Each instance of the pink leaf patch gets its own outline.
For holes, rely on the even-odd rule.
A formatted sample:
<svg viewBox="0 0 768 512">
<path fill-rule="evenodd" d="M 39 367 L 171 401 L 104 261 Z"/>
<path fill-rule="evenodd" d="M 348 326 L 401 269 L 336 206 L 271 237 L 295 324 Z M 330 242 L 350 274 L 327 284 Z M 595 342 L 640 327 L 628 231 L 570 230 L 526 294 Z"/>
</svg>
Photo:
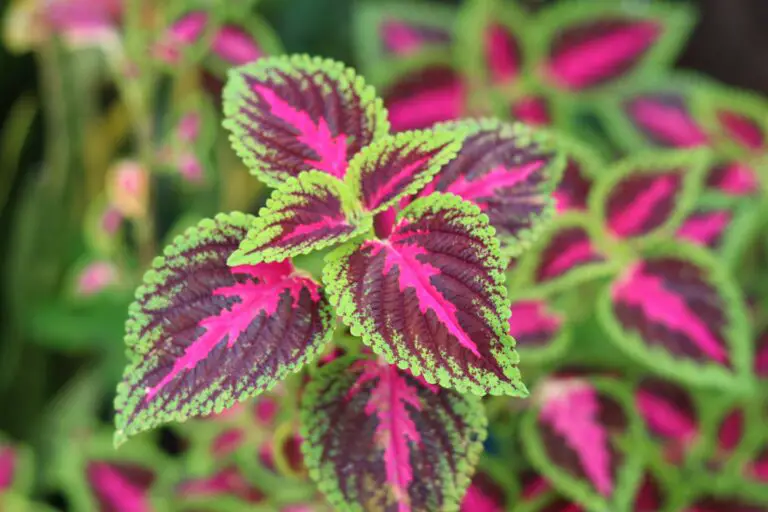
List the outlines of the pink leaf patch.
<svg viewBox="0 0 768 512">
<path fill-rule="evenodd" d="M 553 213 L 552 195 L 558 183 L 564 163 L 555 149 L 553 140 L 545 136 L 538 135 L 529 128 L 520 124 L 507 124 L 489 120 L 479 120 L 438 125 L 437 130 L 464 131 L 468 134 L 457 157 L 443 167 L 437 178 L 421 192 L 420 196 L 426 196 L 435 191 L 455 194 L 478 205 L 489 218 L 491 225 L 495 227 L 505 250 L 511 255 L 517 254 L 538 235 L 542 227 Z"/>
<path fill-rule="evenodd" d="M 117 512 L 151 512 L 155 509 L 151 506 L 149 495 L 150 489 L 156 478 L 154 472 L 140 465 L 120 462 L 92 461 L 87 465 L 86 471 L 87 481 L 99 505 L 100 510 L 109 510 Z"/>
<path fill-rule="evenodd" d="M 760 184 L 756 171 L 748 165 L 737 161 L 725 161 L 717 164 L 711 167 L 707 176 L 706 183 L 707 188 L 713 189 L 724 194 L 732 196 L 743 196 L 755 194 L 760 190 Z"/>
<path fill-rule="evenodd" d="M 434 194 L 427 198 L 420 198 L 403 211 L 397 224 L 388 238 L 343 246 L 328 256 L 323 278 L 332 301 L 345 323 L 377 353 L 423 374 L 428 382 L 484 394 L 489 392 L 523 396 L 526 392 L 516 367 L 517 357 L 508 333 L 507 315 L 498 312 L 508 310 L 509 305 L 501 279 L 505 264 L 495 251 L 498 247 L 486 220 L 477 207 L 452 195 Z"/>
<path fill-rule="evenodd" d="M 231 131 L 234 147 L 251 171 L 270 184 L 277 184 L 306 170 L 316 169 L 340 178 L 345 175 L 349 159 L 375 139 L 387 133 L 389 126 L 383 109 L 372 88 L 364 83 L 352 70 L 337 62 L 300 56 L 261 59 L 232 72 L 224 92 L 225 127 Z"/>
<path fill-rule="evenodd" d="M 613 339 L 630 355 L 675 378 L 690 382 L 704 382 L 710 385 L 734 385 L 734 379 L 739 375 L 750 372 L 751 358 L 748 351 L 745 326 L 747 321 L 745 309 L 728 279 L 707 253 L 700 252 L 692 247 L 667 244 L 652 257 L 631 266 L 611 285 L 606 308 L 601 311 L 606 326 Z"/>
<path fill-rule="evenodd" d="M 753 151 L 764 151 L 766 148 L 766 136 L 765 129 L 758 120 L 742 113 L 724 108 L 716 110 L 716 115 L 721 128 L 733 141 L 747 149 Z"/>
<path fill-rule="evenodd" d="M 441 46 L 448 45 L 451 40 L 451 32 L 443 27 L 422 23 L 418 23 L 408 20 L 391 17 L 381 21 L 379 28 L 379 34 L 385 53 L 400 56 L 411 56 L 430 46 Z"/>
<path fill-rule="evenodd" d="M 704 497 L 697 500 L 692 504 L 685 508 L 683 512 L 765 512 L 765 505 L 750 502 L 742 498 L 712 497 Z"/>
<path fill-rule="evenodd" d="M 464 492 L 462 479 L 476 462 L 485 433 L 485 424 L 480 403 L 452 391 L 422 385 L 418 379 L 383 362 L 362 358 L 343 358 L 323 367 L 313 378 L 302 404 L 303 435 L 306 440 L 303 448 L 311 475 L 319 479 L 320 487 L 335 507 L 344 508 L 351 503 L 363 503 L 372 508 L 406 512 L 431 508 L 442 509 L 459 505 L 454 500 Z M 456 489 L 456 493 L 446 493 L 447 488 Z"/>
<path fill-rule="evenodd" d="M 656 438 L 663 442 L 663 455 L 668 462 L 675 464 L 682 463 L 690 447 L 699 437 L 699 422 L 697 409 L 691 397 L 686 390 L 669 381 L 652 378 L 645 378 L 640 384 L 635 394 L 635 401 L 636 407 L 649 432 Z"/>
<path fill-rule="evenodd" d="M 248 482 L 237 468 L 232 466 L 221 469 L 211 476 L 186 479 L 176 486 L 176 494 L 183 501 L 188 503 L 207 498 L 222 498 L 233 496 L 243 502 L 242 507 L 247 506 L 243 503 L 259 503 L 265 500 L 265 494 Z"/>
<path fill-rule="evenodd" d="M 552 310 L 545 300 L 520 300 L 512 303 L 511 314 L 509 321 L 510 333 L 516 341 L 518 350 L 525 351 L 540 351 L 552 347 L 562 335 L 564 319 L 562 315 Z"/>
<path fill-rule="evenodd" d="M 14 484 L 18 465 L 18 456 L 15 449 L 12 446 L 0 444 L 0 495 Z"/>
<path fill-rule="evenodd" d="M 503 489 L 487 475 L 483 473 L 477 473 L 473 478 L 461 504 L 460 512 L 503 512 L 505 509 L 505 493 Z"/>
<path fill-rule="evenodd" d="M 130 310 L 126 339 L 132 354 L 132 360 L 118 389 L 116 441 L 121 442 L 128 436 L 166 422 L 222 410 L 247 397 L 260 393 L 313 357 L 327 339 L 332 325 L 329 307 L 315 282 L 295 270 L 289 261 L 228 267 L 226 261 L 242 240 L 253 218 L 242 214 L 231 214 L 205 220 L 174 241 L 147 275 Z"/>
<path fill-rule="evenodd" d="M 733 214 L 728 208 L 706 210 L 702 209 L 696 210 L 687 217 L 677 231 L 676 237 L 710 249 L 714 249 L 720 246 L 724 233 L 733 220 Z"/>
<path fill-rule="evenodd" d="M 522 55 L 518 40 L 505 25 L 497 22 L 492 22 L 485 28 L 484 43 L 484 50 L 490 81 L 495 84 L 501 84 L 513 81 L 518 77 L 521 69 Z"/>
<path fill-rule="evenodd" d="M 647 142 L 657 146 L 671 148 L 686 148 L 699 147 L 709 143 L 709 138 L 700 124 L 693 116 L 688 105 L 688 98 L 681 93 L 662 91 L 646 91 L 640 94 L 627 98 L 622 105 L 631 123 Z"/>
<path fill-rule="evenodd" d="M 758 337 L 755 343 L 755 353 L 754 370 L 756 375 L 762 379 L 768 379 L 768 331 L 763 331 Z"/>
<path fill-rule="evenodd" d="M 465 85 L 462 80 L 450 67 L 433 66 L 411 73 L 400 78 L 385 90 L 383 95 L 388 112 L 393 131 L 398 132 L 408 130 L 429 128 L 436 123 L 454 120 L 462 116 L 466 111 Z"/>
<path fill-rule="evenodd" d="M 542 96 L 526 96 L 513 102 L 509 111 L 512 118 L 532 126 L 547 126 L 552 124 L 552 110 L 551 106 L 546 98 Z"/>
<path fill-rule="evenodd" d="M 542 247 L 537 252 L 536 265 L 533 271 L 533 279 L 538 283 L 546 283 L 572 275 L 572 273 L 606 261 L 605 257 L 596 248 L 586 227 L 579 224 L 562 223 L 555 228 L 542 243 Z"/>
</svg>

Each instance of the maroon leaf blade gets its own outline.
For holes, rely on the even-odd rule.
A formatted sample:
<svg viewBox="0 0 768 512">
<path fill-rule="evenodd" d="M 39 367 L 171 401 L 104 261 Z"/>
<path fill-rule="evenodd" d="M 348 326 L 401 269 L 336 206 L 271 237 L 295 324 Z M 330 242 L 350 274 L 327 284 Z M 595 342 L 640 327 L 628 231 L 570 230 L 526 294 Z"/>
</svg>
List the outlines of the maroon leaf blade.
<svg viewBox="0 0 768 512">
<path fill-rule="evenodd" d="M 388 132 L 389 126 L 386 113 L 374 90 L 350 69 L 338 62 L 303 56 L 266 58 L 231 71 L 224 93 L 225 126 L 231 133 L 231 139 L 236 151 L 253 173 L 271 185 L 276 185 L 307 170 L 316 169 L 340 178 L 345 175 L 349 159 L 370 143 Z"/>
<path fill-rule="evenodd" d="M 390 236 L 384 240 L 369 240 L 359 244 L 347 244 L 328 256 L 323 276 L 331 301 L 344 321 L 364 342 L 389 361 L 423 375 L 428 382 L 480 394 L 507 394 L 521 397 L 527 393 L 516 368 L 518 357 L 508 330 L 509 304 L 503 284 L 504 263 L 498 252 L 498 241 L 479 208 L 453 195 L 434 194 L 427 198 L 420 198 L 403 211 Z"/>
<path fill-rule="evenodd" d="M 365 357 L 344 357 L 323 367 L 313 377 L 302 403 L 303 450 L 311 475 L 334 507 L 341 509 L 364 508 L 398 511 L 458 508 L 459 503 L 469 484 L 469 478 L 479 457 L 486 434 L 486 422 L 483 409 L 478 399 L 434 386 L 394 366 Z"/>
<path fill-rule="evenodd" d="M 456 158 L 443 167 L 436 179 L 421 191 L 422 198 L 433 192 L 452 193 L 474 203 L 486 214 L 502 242 L 502 250 L 509 255 L 515 255 L 526 249 L 539 234 L 554 213 L 554 201 L 552 197 L 563 170 L 564 162 L 552 137 L 538 133 L 523 124 L 508 124 L 493 120 L 482 119 L 437 125 L 436 131 L 444 131 L 466 133 L 466 139 Z"/>
<path fill-rule="evenodd" d="M 330 336 L 333 321 L 330 308 L 316 282 L 294 269 L 289 261 L 228 267 L 226 261 L 242 241 L 254 217 L 237 213 L 205 220 L 176 239 L 155 262 L 129 311 L 126 338 L 131 359 L 118 390 L 116 401 L 116 443 L 123 442 L 129 436 L 170 421 L 182 421 L 192 416 L 219 412 L 241 400 L 267 390 L 276 382 L 314 357 Z"/>
<path fill-rule="evenodd" d="M 640 361 L 654 371 L 670 378 L 694 385 L 735 389 L 748 388 L 751 384 L 752 355 L 749 346 L 748 321 L 744 304 L 726 271 L 709 253 L 693 246 L 667 242 L 656 246 L 645 258 L 630 265 L 613 283 L 599 304 L 598 315 L 613 341 L 630 356 Z"/>
</svg>

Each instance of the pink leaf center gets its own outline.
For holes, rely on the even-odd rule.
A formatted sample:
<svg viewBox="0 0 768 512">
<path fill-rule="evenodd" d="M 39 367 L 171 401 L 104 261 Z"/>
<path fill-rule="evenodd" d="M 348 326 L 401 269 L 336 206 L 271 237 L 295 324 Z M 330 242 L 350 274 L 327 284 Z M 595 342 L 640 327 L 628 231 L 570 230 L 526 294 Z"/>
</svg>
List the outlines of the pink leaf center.
<svg viewBox="0 0 768 512">
<path fill-rule="evenodd" d="M 632 114 L 637 122 L 654 137 L 663 141 L 671 146 L 683 148 L 695 147 L 707 144 L 708 140 L 707 136 L 685 112 L 677 107 L 668 105 L 649 99 L 635 101 L 630 108 Z"/>
<path fill-rule="evenodd" d="M 651 429 L 663 436 L 684 442 L 688 442 L 697 435 L 697 429 L 693 421 L 671 403 L 652 393 L 640 390 L 637 395 L 637 405 L 640 413 Z"/>
<path fill-rule="evenodd" d="M 509 320 L 510 332 L 513 337 L 523 337 L 527 335 L 536 335 L 542 333 L 551 333 L 557 331 L 560 327 L 562 320 L 547 311 L 545 303 L 536 301 L 522 301 L 512 305 L 512 313 Z"/>
<path fill-rule="evenodd" d="M 634 234 L 642 233 L 644 225 L 651 216 L 660 203 L 676 192 L 676 177 L 671 175 L 658 176 L 650 186 L 640 191 L 626 207 L 616 213 L 608 220 L 613 232 L 620 236 L 630 236 Z"/>
<path fill-rule="evenodd" d="M 9 447 L 0 447 L 0 495 L 2 491 L 8 488 L 13 484 L 17 461 L 15 451 Z"/>
<path fill-rule="evenodd" d="M 485 49 L 492 80 L 496 83 L 514 79 L 518 72 L 519 63 L 517 62 L 516 49 L 514 42 L 505 28 L 498 24 L 493 24 L 487 29 L 485 37 Z"/>
<path fill-rule="evenodd" d="M 89 479 L 95 491 L 117 512 L 148 512 L 152 510 L 144 490 L 131 482 L 116 468 L 108 463 L 98 462 L 91 464 L 89 471 Z"/>
<path fill-rule="evenodd" d="M 757 125 L 747 118 L 734 112 L 721 110 L 717 115 L 720 122 L 728 133 L 732 137 L 742 145 L 749 149 L 756 150 L 761 150 L 764 146 L 764 134 Z"/>
<path fill-rule="evenodd" d="M 460 175 L 457 180 L 452 183 L 447 187 L 446 192 L 455 194 L 465 199 L 473 201 L 483 210 L 487 209 L 487 202 L 481 200 L 494 197 L 501 189 L 513 187 L 524 182 L 545 164 L 541 161 L 534 161 L 516 168 L 508 169 L 502 166 L 497 167 L 475 180 L 467 180 L 465 175 Z"/>
<path fill-rule="evenodd" d="M 692 217 L 686 220 L 677 233 L 679 237 L 701 244 L 707 245 L 715 241 L 730 223 L 731 217 L 729 212 L 725 211 L 714 211 L 704 214 Z"/>
</svg>

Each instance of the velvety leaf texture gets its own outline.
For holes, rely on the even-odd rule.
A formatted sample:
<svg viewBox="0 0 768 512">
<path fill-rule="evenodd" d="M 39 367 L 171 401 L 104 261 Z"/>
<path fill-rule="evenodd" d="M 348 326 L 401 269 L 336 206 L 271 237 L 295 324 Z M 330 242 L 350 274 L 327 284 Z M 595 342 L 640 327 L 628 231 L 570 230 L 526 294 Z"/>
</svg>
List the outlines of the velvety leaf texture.
<svg viewBox="0 0 768 512">
<path fill-rule="evenodd" d="M 260 212 L 237 251 L 229 259 L 229 265 L 254 264 L 279 261 L 343 242 L 369 230 L 372 225 L 371 216 L 363 213 L 358 201 L 344 183 L 333 177 L 318 171 L 306 171 L 297 178 L 290 178 L 275 191 Z"/>
<path fill-rule="evenodd" d="M 224 93 L 225 126 L 231 133 L 231 140 L 236 151 L 253 173 L 271 185 L 276 185 L 307 170 L 316 169 L 341 179 L 345 175 L 349 159 L 377 138 L 387 134 L 389 127 L 386 112 L 372 87 L 367 84 L 349 68 L 338 62 L 300 55 L 296 56 L 266 58 L 231 71 Z"/>
<path fill-rule="evenodd" d="M 752 365 L 749 347 L 748 323 L 744 306 L 736 289 L 722 266 L 709 254 L 692 246 L 667 243 L 654 249 L 645 259 L 629 265 L 610 287 L 600 307 L 600 316 L 612 339 L 629 355 L 636 358 L 654 370 L 671 378 L 698 385 L 714 387 L 738 387 L 748 385 Z"/>
<path fill-rule="evenodd" d="M 380 212 L 396 204 L 401 198 L 418 192 L 448 163 L 455 157 L 461 147 L 464 136 L 463 131 L 451 132 L 425 130 L 404 132 L 382 139 L 365 148 L 350 163 L 346 181 L 361 199 L 364 208 L 372 213 Z"/>
<path fill-rule="evenodd" d="M 676 227 L 692 207 L 700 189 L 704 171 L 710 155 L 704 151 L 659 152 L 630 158 L 619 163 L 597 183 L 594 194 L 590 199 L 593 210 L 600 215 L 611 234 L 618 238 L 634 238 L 650 236 Z"/>
<path fill-rule="evenodd" d="M 238 401 L 262 392 L 312 358 L 330 336 L 333 318 L 330 307 L 316 283 L 295 269 L 289 261 L 227 267 L 227 259 L 241 242 L 254 218 L 239 212 L 205 220 L 176 239 L 154 263 L 129 310 L 126 338 L 130 359 L 116 398 L 116 442 L 120 443 L 128 436 L 170 421 L 182 421 L 192 416 L 219 412 Z"/>
<path fill-rule="evenodd" d="M 329 254 L 323 276 L 331 301 L 346 324 L 370 346 L 390 362 L 424 375 L 428 382 L 453 387 L 462 392 L 502 394 L 524 396 L 528 393 L 520 380 L 513 340 L 508 333 L 509 303 L 503 283 L 505 264 L 500 255 L 493 229 L 478 207 L 455 196 L 437 194 L 416 200 L 403 211 L 390 236 L 383 240 L 375 239 L 356 244 L 348 244 Z"/>
<path fill-rule="evenodd" d="M 620 6 L 599 2 L 570 1 L 561 3 L 543 11 L 539 19 L 543 29 L 540 36 L 544 47 L 544 62 L 540 71 L 542 79 L 551 86 L 568 91 L 586 91 L 637 75 L 663 69 L 674 60 L 692 24 L 693 16 L 689 10 L 681 6 L 646 6 L 641 10 L 624 9 Z"/>
<path fill-rule="evenodd" d="M 435 191 L 455 194 L 476 204 L 488 217 L 491 224 L 496 230 L 506 254 L 516 255 L 529 246 L 555 212 L 553 194 L 561 177 L 565 161 L 555 148 L 555 144 L 550 136 L 541 134 L 522 124 L 509 124 L 494 120 L 482 119 L 443 124 L 436 127 L 436 131 L 467 132 L 467 136 L 458 156 L 442 168 L 436 179 L 424 188 L 420 195 L 426 196 Z"/>
<path fill-rule="evenodd" d="M 429 384 L 394 366 L 364 357 L 347 357 L 333 362 L 319 370 L 313 377 L 302 403 L 303 449 L 310 473 L 336 510 L 377 510 L 399 512 L 426 510 L 456 510 L 468 486 L 486 435 L 486 422 L 482 405 L 476 397 L 466 396 Z"/>
<path fill-rule="evenodd" d="M 637 430 L 633 420 L 627 413 L 627 398 L 622 387 L 618 383 L 604 380 L 596 383 L 571 378 L 546 381 L 538 391 L 539 395 L 536 408 L 530 412 L 524 423 L 523 438 L 524 446 L 533 465 L 565 495 L 594 510 L 623 510 L 630 502 L 641 477 L 641 460 L 634 451 L 623 449 L 624 443 L 637 438 Z"/>
</svg>

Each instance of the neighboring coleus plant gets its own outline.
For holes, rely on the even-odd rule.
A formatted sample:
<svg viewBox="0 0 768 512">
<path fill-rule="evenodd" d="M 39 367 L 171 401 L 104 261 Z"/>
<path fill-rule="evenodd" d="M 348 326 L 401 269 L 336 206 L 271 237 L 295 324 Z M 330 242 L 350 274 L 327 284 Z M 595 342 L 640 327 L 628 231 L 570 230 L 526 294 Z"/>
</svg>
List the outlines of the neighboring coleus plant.
<svg viewBox="0 0 768 512">
<path fill-rule="evenodd" d="M 427 18 L 418 21 L 418 10 L 405 19 L 401 13 L 409 8 L 397 2 L 374 7 L 361 3 L 356 46 L 362 50 L 361 57 L 371 69 L 397 69 L 376 84 L 384 87 L 395 130 L 419 128 L 472 113 L 494 111 L 535 125 L 553 123 L 561 99 L 568 99 L 574 95 L 601 91 L 629 79 L 661 73 L 673 62 L 692 24 L 693 16 L 686 7 L 640 4 L 634 9 L 599 1 L 562 1 L 531 16 L 511 0 L 467 1 L 457 15 L 453 36 L 427 39 L 425 27 L 430 27 L 436 22 Z M 390 28 L 393 19 L 398 20 L 402 29 L 395 34 Z M 390 50 L 407 45 L 408 52 L 398 52 Z M 372 52 L 371 48 L 390 49 L 386 51 Z"/>
<path fill-rule="evenodd" d="M 279 380 L 309 364 L 330 341 L 337 317 L 351 330 L 350 342 L 363 352 L 328 362 L 314 371 L 302 399 L 302 425 L 306 463 L 321 489 L 338 508 L 373 503 L 396 510 L 452 508 L 460 503 L 485 438 L 485 420 L 476 395 L 527 396 L 509 323 L 510 305 L 503 279 L 509 256 L 524 251 L 554 212 L 554 192 L 565 162 L 552 136 L 491 120 L 470 120 L 390 136 L 387 113 L 372 88 L 352 70 L 337 62 L 301 56 L 262 59 L 231 71 L 224 93 L 225 124 L 235 148 L 251 172 L 276 189 L 257 217 L 235 212 L 202 221 L 176 238 L 154 262 L 129 311 L 126 339 L 131 359 L 116 399 L 116 442 L 161 424 L 219 412 L 273 387 Z M 339 244 L 326 256 L 321 287 L 311 274 L 296 267 L 292 259 Z M 433 475 L 426 480 L 413 477 L 426 471 Z"/>
</svg>

